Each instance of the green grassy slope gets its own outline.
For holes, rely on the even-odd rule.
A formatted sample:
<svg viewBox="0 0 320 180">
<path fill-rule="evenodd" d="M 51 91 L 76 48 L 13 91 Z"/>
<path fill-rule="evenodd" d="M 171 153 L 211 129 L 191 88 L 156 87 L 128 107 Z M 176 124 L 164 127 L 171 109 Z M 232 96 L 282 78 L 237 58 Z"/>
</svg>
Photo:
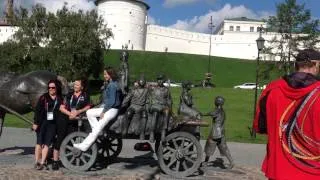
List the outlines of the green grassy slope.
<svg viewBox="0 0 320 180">
<path fill-rule="evenodd" d="M 178 81 L 189 80 L 196 84 L 203 80 L 208 69 L 208 56 L 187 54 L 169 53 L 150 52 L 140 51 L 129 51 L 129 55 L 130 79 L 134 79 L 138 78 L 140 73 L 144 73 L 148 81 L 155 79 L 155 78 L 158 73 L 164 73 L 166 76 L 174 81 Z M 211 57 L 211 71 L 213 74 L 213 83 L 218 87 L 233 87 L 234 85 L 241 84 L 244 82 L 255 82 L 255 68 L 256 66 L 255 61 L 216 57 Z M 120 51 L 107 51 L 105 58 L 105 64 L 115 67 L 119 67 L 120 60 Z"/>
</svg>

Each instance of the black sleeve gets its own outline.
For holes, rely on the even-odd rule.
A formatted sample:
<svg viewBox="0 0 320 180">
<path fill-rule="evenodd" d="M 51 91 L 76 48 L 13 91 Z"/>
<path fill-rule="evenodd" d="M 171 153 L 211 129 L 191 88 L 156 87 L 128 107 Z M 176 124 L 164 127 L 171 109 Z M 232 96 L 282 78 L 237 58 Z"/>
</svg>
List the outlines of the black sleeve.
<svg viewBox="0 0 320 180">
<path fill-rule="evenodd" d="M 44 95 L 40 97 L 37 103 L 34 115 L 34 124 L 39 125 L 41 124 L 43 119 L 43 115 L 45 111 L 45 99 Z"/>
<path fill-rule="evenodd" d="M 68 110 L 69 108 L 70 110 L 70 102 L 73 92 L 72 93 L 68 93 L 64 99 L 64 104 Z"/>
<path fill-rule="evenodd" d="M 268 94 L 262 98 L 259 103 L 260 112 L 259 114 L 258 121 L 258 125 L 259 133 L 267 133 L 267 122 L 266 109 L 266 105 L 267 99 L 269 94 Z"/>
<path fill-rule="evenodd" d="M 168 91 L 168 96 L 167 103 L 170 109 L 172 108 L 173 101 L 172 100 L 171 94 L 169 88 L 167 89 Z"/>
<path fill-rule="evenodd" d="M 82 108 L 86 107 L 88 105 L 92 106 L 91 105 L 91 103 L 90 96 L 86 93 L 85 92 L 83 104 Z"/>
</svg>

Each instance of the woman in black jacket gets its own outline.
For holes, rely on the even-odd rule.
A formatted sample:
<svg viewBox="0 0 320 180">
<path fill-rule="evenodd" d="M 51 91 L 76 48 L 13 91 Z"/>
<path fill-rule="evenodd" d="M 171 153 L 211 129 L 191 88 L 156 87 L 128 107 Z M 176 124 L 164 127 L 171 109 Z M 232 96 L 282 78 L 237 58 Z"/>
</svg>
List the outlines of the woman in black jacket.
<svg viewBox="0 0 320 180">
<path fill-rule="evenodd" d="M 78 79 L 74 81 L 73 86 L 73 91 L 68 94 L 65 99 L 63 105 L 62 103 L 60 107 L 61 115 L 57 120 L 57 133 L 56 131 L 57 136 L 56 140 L 54 144 L 53 159 L 52 169 L 54 170 L 58 170 L 59 168 L 59 162 L 58 164 L 59 156 L 59 151 L 61 144 L 63 140 L 68 134 L 77 130 L 78 122 L 72 120 L 76 120 L 76 117 L 80 115 L 84 115 L 84 114 L 87 110 L 91 108 L 90 100 L 90 96 L 88 94 L 85 89 L 86 85 L 85 80 L 81 79 Z"/>
<path fill-rule="evenodd" d="M 36 163 L 35 168 L 42 171 L 43 168 L 47 168 L 46 164 L 46 160 L 48 155 L 49 147 L 53 142 L 53 140 L 56 134 L 56 122 L 58 115 L 60 106 L 62 102 L 60 81 L 56 80 L 50 80 L 48 83 L 48 92 L 42 95 L 39 99 L 37 104 L 35 113 L 34 118 L 34 123 L 32 127 L 36 134 L 35 158 Z"/>
</svg>

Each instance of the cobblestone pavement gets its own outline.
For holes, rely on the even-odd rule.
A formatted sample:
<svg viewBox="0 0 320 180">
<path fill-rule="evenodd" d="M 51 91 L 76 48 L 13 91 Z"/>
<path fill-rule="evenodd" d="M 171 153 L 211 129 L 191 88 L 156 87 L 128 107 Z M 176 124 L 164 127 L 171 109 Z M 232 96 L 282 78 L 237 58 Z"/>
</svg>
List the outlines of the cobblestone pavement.
<svg viewBox="0 0 320 180">
<path fill-rule="evenodd" d="M 58 171 L 44 170 L 40 171 L 36 170 L 29 166 L 22 165 L 8 166 L 0 165 L 0 179 L 3 180 L 133 180 L 156 179 L 160 180 L 165 179 L 176 179 L 160 173 L 151 176 L 139 173 L 128 172 L 110 169 L 105 170 L 99 174 L 84 175 L 83 173 L 77 173 L 62 169 Z M 184 178 L 187 180 L 201 180 L 205 179 L 210 180 L 265 180 L 264 176 L 260 173 L 258 169 L 254 168 L 242 167 L 236 167 L 231 170 L 221 170 L 209 169 L 205 171 L 203 175 L 196 175 L 192 177 Z"/>
<path fill-rule="evenodd" d="M 169 180 L 173 178 L 160 172 L 155 154 L 148 152 L 134 151 L 133 147 L 136 142 L 135 140 L 124 140 L 124 146 L 116 162 L 111 163 L 105 168 L 84 173 L 74 172 L 62 168 L 58 171 L 46 170 L 40 171 L 33 169 L 34 134 L 26 129 L 5 128 L 2 136 L 0 139 L 0 180 L 74 180 L 142 180 L 146 179 Z M 236 165 L 232 170 L 224 170 L 216 167 L 200 168 L 200 171 L 192 176 L 184 179 L 199 180 L 263 180 L 265 179 L 263 175 L 260 171 L 260 164 L 265 151 L 265 145 L 260 145 L 236 143 L 228 143 L 231 152 Z M 200 141 L 203 146 L 205 141 Z M 211 158 L 213 161 L 215 158 Z"/>
</svg>

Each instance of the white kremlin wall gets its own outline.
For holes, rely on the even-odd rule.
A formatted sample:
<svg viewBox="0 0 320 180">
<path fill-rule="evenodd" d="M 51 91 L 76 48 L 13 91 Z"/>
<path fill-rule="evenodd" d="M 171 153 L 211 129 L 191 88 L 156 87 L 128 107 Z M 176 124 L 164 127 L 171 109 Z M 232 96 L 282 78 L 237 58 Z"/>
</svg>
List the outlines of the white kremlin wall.
<svg viewBox="0 0 320 180">
<path fill-rule="evenodd" d="M 210 43 L 210 35 L 208 34 L 199 33 L 191 32 L 153 25 L 148 25 L 147 31 L 146 46 L 146 51 L 166 52 L 171 52 L 206 55 L 209 55 Z M 240 32 L 236 33 L 226 33 L 222 35 L 211 35 L 211 55 L 225 57 L 247 59 L 256 59 L 257 55 L 257 49 L 256 40 L 259 36 L 258 32 L 243 33 Z"/>
<path fill-rule="evenodd" d="M 165 27 L 157 25 L 147 25 L 147 14 L 150 7 L 144 2 L 140 0 L 96 0 L 98 15 L 103 17 L 104 21 L 111 30 L 114 35 L 107 42 L 111 49 L 121 49 L 126 46 L 130 50 L 140 50 L 162 52 L 185 53 L 190 54 L 209 55 L 210 43 L 210 34 L 192 32 Z M 259 32 L 257 32 L 257 28 L 261 26 L 266 27 L 266 23 L 260 21 L 239 17 L 241 18 L 227 19 L 216 28 L 214 35 L 211 35 L 211 55 L 214 56 L 255 60 L 258 54 L 256 40 L 259 36 Z M 11 37 L 18 28 L 0 22 L 0 44 Z M 263 38 L 266 40 L 265 47 L 269 46 L 267 42 L 280 34 L 270 33 L 262 33 Z M 261 54 L 262 60 L 279 60 L 276 58 Z"/>
<path fill-rule="evenodd" d="M 12 35 L 16 32 L 18 28 L 16 27 L 6 25 L 2 24 L 0 24 L 0 44 L 6 41 L 11 38 L 12 38 Z"/>
</svg>

